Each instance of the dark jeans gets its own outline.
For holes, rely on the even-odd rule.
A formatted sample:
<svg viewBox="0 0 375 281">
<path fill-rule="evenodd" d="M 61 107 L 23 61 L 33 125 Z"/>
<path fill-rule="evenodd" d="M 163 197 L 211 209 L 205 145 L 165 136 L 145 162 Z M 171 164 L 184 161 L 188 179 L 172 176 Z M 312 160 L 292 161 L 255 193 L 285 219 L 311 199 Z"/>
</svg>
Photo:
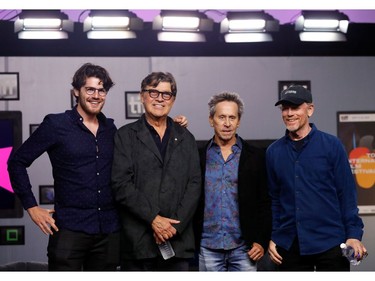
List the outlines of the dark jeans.
<svg viewBox="0 0 375 281">
<path fill-rule="evenodd" d="M 134 260 L 121 260 L 121 270 L 124 271 L 189 271 L 189 259 L 175 258 L 175 257 L 165 260 L 161 257 L 146 259 Z"/>
<path fill-rule="evenodd" d="M 119 265 L 119 233 L 107 234 L 101 234 L 93 235 L 61 229 L 49 237 L 48 250 L 48 270 L 53 271 L 115 271 Z"/>
<path fill-rule="evenodd" d="M 277 251 L 283 257 L 282 263 L 279 267 L 279 271 L 350 271 L 350 265 L 348 260 L 343 256 L 339 245 L 336 246 L 324 252 L 318 254 L 308 255 L 300 255 L 298 240 L 296 239 L 293 243 L 289 251 L 277 246 Z"/>
</svg>

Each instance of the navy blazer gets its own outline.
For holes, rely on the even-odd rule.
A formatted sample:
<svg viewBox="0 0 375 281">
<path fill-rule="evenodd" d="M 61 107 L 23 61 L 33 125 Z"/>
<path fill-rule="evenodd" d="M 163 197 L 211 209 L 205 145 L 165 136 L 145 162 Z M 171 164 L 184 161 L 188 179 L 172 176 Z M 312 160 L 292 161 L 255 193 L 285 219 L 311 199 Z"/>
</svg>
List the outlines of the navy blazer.
<svg viewBox="0 0 375 281">
<path fill-rule="evenodd" d="M 268 193 L 266 167 L 265 160 L 265 151 L 261 149 L 250 145 L 245 141 L 239 137 L 242 143 L 242 149 L 240 159 L 238 177 L 238 197 L 240 225 L 243 238 L 247 246 L 251 249 L 253 242 L 260 244 L 266 252 L 270 240 L 272 216 L 271 215 L 271 201 Z M 200 245 L 200 240 L 203 226 L 204 206 L 205 197 L 204 192 L 206 161 L 206 152 L 209 142 L 207 142 L 205 146 L 199 149 L 202 177 L 202 194 L 195 217 L 194 229 L 196 237 L 197 249 Z"/>
</svg>

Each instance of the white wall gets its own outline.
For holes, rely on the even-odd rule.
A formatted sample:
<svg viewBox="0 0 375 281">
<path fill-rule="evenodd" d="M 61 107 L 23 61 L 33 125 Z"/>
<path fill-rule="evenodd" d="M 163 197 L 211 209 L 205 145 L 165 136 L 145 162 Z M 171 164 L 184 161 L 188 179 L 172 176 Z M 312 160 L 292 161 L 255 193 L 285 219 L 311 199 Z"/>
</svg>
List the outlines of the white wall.
<svg viewBox="0 0 375 281">
<path fill-rule="evenodd" d="M 70 108 L 70 85 L 74 72 L 85 62 L 100 64 L 108 70 L 116 84 L 109 93 L 104 111 L 106 115 L 115 119 L 117 127 L 134 120 L 125 120 L 125 108 L 124 91 L 139 91 L 141 80 L 151 71 L 169 71 L 175 76 L 178 88 L 177 99 L 171 115 L 184 114 L 189 118 L 189 128 L 198 140 L 209 139 L 213 133 L 207 122 L 208 112 L 207 102 L 211 95 L 225 90 L 239 92 L 245 103 L 245 110 L 239 133 L 244 139 L 275 139 L 285 133 L 279 109 L 273 106 L 278 96 L 278 80 L 310 80 L 315 106 L 315 113 L 311 121 L 320 129 L 335 135 L 337 134 L 336 111 L 359 111 L 374 110 L 375 100 L 373 81 L 375 74 L 375 57 L 151 57 L 128 58 L 117 57 L 0 57 L 0 72 L 20 72 L 20 101 L 0 101 L 0 110 L 20 110 L 23 114 L 23 141 L 29 136 L 29 124 L 40 123 L 45 115 L 52 112 L 61 112 Z M 47 261 L 46 255 L 47 237 L 40 232 L 25 212 L 24 219 L 0 219 L 0 225 L 25 225 L 26 237 L 25 246 L 0 246 L 0 264 L 15 261 Z M 29 172 L 34 192 L 38 196 L 38 186 L 53 184 L 48 156 L 44 155 L 30 167 Z M 375 234 L 375 219 L 373 215 L 363 216 L 365 227 L 364 242 L 370 254 L 365 262 L 353 270 L 375 271 L 375 243 L 372 238 Z"/>
</svg>

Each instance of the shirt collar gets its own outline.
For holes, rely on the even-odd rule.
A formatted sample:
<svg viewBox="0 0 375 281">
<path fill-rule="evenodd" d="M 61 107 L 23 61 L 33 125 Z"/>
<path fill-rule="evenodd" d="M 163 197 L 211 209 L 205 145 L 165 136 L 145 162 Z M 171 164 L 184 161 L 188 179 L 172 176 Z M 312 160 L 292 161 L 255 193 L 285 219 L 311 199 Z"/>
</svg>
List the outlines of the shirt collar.
<svg viewBox="0 0 375 281">
<path fill-rule="evenodd" d="M 75 106 L 71 109 L 73 110 L 66 110 L 66 113 L 70 115 L 73 120 L 80 120 L 84 118 L 78 113 L 77 106 Z M 97 115 L 97 116 L 99 123 L 105 123 L 106 119 L 107 119 L 105 115 L 101 112 Z"/>
<path fill-rule="evenodd" d="M 310 127 L 311 127 L 311 131 L 309 133 L 304 139 L 306 140 L 310 140 L 313 135 L 314 135 L 317 130 L 317 129 L 314 123 L 309 123 Z M 285 132 L 285 136 L 286 140 L 288 140 L 292 141 L 289 136 L 289 132 L 286 128 Z"/>
<path fill-rule="evenodd" d="M 145 117 L 144 115 L 144 121 L 145 123 L 147 128 L 152 132 L 156 131 L 153 126 L 148 123 L 146 118 Z M 169 130 L 172 125 L 172 119 L 168 117 L 167 118 L 167 128 L 165 129 Z"/>
<path fill-rule="evenodd" d="M 239 147 L 237 148 L 242 149 L 242 143 L 239 136 L 237 135 L 239 134 L 234 135 L 236 136 L 236 142 L 232 147 Z M 214 139 L 214 135 L 207 146 L 207 150 L 211 149 L 214 146 L 219 146 L 215 143 Z M 236 148 L 234 148 L 235 151 Z"/>
</svg>

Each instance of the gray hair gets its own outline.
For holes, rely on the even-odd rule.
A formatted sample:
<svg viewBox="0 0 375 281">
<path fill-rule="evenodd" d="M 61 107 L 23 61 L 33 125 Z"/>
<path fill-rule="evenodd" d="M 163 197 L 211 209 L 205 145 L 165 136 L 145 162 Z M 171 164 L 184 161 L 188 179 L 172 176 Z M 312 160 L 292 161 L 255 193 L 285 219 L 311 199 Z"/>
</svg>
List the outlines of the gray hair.
<svg viewBox="0 0 375 281">
<path fill-rule="evenodd" d="M 209 115 L 212 119 L 216 111 L 216 105 L 221 102 L 226 101 L 235 102 L 238 106 L 238 115 L 240 120 L 243 113 L 244 108 L 244 104 L 238 93 L 232 92 L 223 92 L 218 94 L 211 97 L 208 103 L 209 109 Z"/>
</svg>

